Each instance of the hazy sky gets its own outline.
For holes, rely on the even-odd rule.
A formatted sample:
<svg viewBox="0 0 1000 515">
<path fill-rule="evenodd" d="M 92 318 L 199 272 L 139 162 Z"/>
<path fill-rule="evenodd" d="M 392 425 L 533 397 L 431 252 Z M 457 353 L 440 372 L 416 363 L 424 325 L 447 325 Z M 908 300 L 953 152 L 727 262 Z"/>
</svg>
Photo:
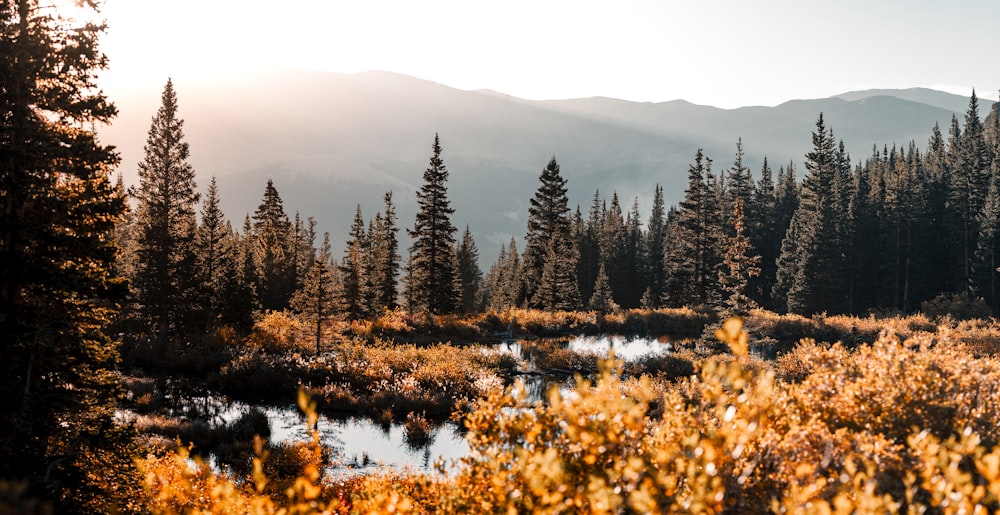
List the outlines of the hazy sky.
<svg viewBox="0 0 1000 515">
<path fill-rule="evenodd" d="M 249 0 L 106 0 L 103 12 L 110 28 L 102 43 L 113 67 L 102 79 L 110 94 L 135 86 L 162 85 L 168 75 L 188 83 L 258 68 L 304 68 L 343 72 L 389 70 L 465 89 L 487 88 L 529 99 L 607 96 L 639 101 L 685 100 L 727 108 L 748 105 L 774 105 L 789 99 L 823 97 L 856 89 L 926 86 L 966 95 L 975 87 L 980 97 L 996 99 L 1000 81 L 1000 66 L 996 66 L 1000 35 L 994 24 L 1000 17 L 1000 1 L 974 0 L 946 3 L 936 0 L 842 0 L 818 2 L 801 0 L 566 1 L 538 0 L 288 0 L 264 2 Z"/>
</svg>

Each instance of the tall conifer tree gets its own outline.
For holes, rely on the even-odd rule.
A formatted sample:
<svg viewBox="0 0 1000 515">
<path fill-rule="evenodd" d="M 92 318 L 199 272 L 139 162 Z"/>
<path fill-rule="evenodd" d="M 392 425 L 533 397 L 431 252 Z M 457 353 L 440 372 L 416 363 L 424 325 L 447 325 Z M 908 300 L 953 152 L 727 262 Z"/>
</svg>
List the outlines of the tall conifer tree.
<svg viewBox="0 0 1000 515">
<path fill-rule="evenodd" d="M 699 148 L 693 164 L 689 166 L 688 183 L 684 199 L 678 206 L 676 217 L 669 229 L 672 243 L 665 256 L 666 280 L 664 303 L 670 306 L 694 305 L 699 306 L 712 305 L 717 293 L 721 243 L 721 228 L 718 224 L 718 200 L 712 186 L 711 162 Z"/>
<path fill-rule="evenodd" d="M 392 192 L 387 192 L 384 196 L 384 211 L 377 215 L 375 221 L 370 243 L 370 250 L 372 266 L 369 282 L 371 287 L 370 296 L 370 306 L 372 313 L 376 315 L 383 309 L 394 309 L 397 305 L 397 278 L 399 274 L 399 255 L 396 224 L 397 217 L 392 199 Z"/>
<path fill-rule="evenodd" d="M 821 113 L 812 136 L 814 149 L 805 156 L 807 174 L 803 183 L 800 200 L 783 243 L 779 266 L 785 266 L 786 270 L 779 270 L 775 293 L 781 296 L 783 288 L 787 288 L 787 310 L 805 315 L 827 310 L 834 313 L 843 312 L 847 306 L 843 277 L 847 272 L 842 247 L 841 221 L 838 217 L 838 199 L 834 186 L 842 165 L 831 132 L 826 128 Z"/>
<path fill-rule="evenodd" d="M 125 293 L 125 285 L 115 272 L 115 226 L 126 206 L 110 175 L 119 158 L 112 147 L 100 144 L 93 129 L 111 122 L 117 110 L 95 86 L 95 75 L 107 62 L 96 46 L 103 24 L 78 24 L 55 17 L 33 0 L 19 0 L 0 3 L 0 336 L 0 479 L 28 482 L 24 497 L 53 501 L 56 513 L 89 513 L 142 510 L 134 504 L 141 494 L 131 456 L 125 455 L 121 428 L 114 422 L 118 347 L 105 331 Z"/>
<path fill-rule="evenodd" d="M 549 267 L 553 273 L 563 277 L 571 269 L 574 275 L 577 267 L 576 254 L 569 247 L 573 245 L 571 237 L 570 210 L 568 204 L 566 181 L 560 174 L 560 168 L 554 156 L 542 171 L 539 178 L 540 184 L 530 202 L 523 258 L 523 267 L 526 293 L 533 307 L 543 307 L 535 301 L 535 295 L 542 282 L 542 278 L 545 268 Z M 563 299 L 554 299 L 555 304 L 563 304 Z M 556 263 L 547 263 L 550 258 L 560 261 Z M 549 296 L 553 291 L 549 291 L 544 296 Z"/>
<path fill-rule="evenodd" d="M 665 252 L 665 248 L 667 221 L 662 187 L 657 183 L 654 192 L 654 197 L 643 249 L 643 261 L 642 270 L 647 282 L 647 287 L 641 299 L 641 307 L 653 309 L 660 307 L 663 294 L 665 275 L 663 256 Z"/>
<path fill-rule="evenodd" d="M 430 162 L 423 175 L 424 183 L 417 193 L 418 210 L 413 229 L 407 232 L 414 241 L 410 249 L 410 258 L 407 264 L 408 280 L 406 284 L 408 291 L 407 297 L 412 300 L 410 310 L 425 310 L 440 314 L 454 312 L 459 296 L 455 281 L 456 267 L 454 250 L 456 229 L 450 219 L 454 211 L 447 196 L 448 171 L 440 156 L 442 151 L 438 135 L 435 135 Z"/>
<path fill-rule="evenodd" d="M 133 281 L 142 311 L 161 345 L 167 342 L 169 334 L 194 329 L 182 327 L 186 312 L 196 300 L 192 295 L 196 286 L 194 232 L 196 225 L 195 210 L 199 197 L 196 192 L 195 171 L 187 161 L 190 153 L 188 142 L 184 141 L 183 120 L 178 117 L 178 104 L 172 81 L 168 79 L 161 96 L 161 105 L 153 119 L 148 133 L 144 159 L 138 165 L 139 187 L 132 192 L 137 202 L 138 233 L 137 238 L 138 266 Z"/>
<path fill-rule="evenodd" d="M 234 239 L 231 228 L 226 221 L 221 209 L 216 180 L 213 175 L 201 211 L 201 218 L 196 236 L 199 281 L 201 285 L 203 299 L 201 303 L 202 309 L 206 310 L 206 320 L 213 321 L 219 317 L 223 300 L 224 292 L 234 281 L 233 277 L 235 256 L 233 249 Z"/>
<path fill-rule="evenodd" d="M 333 315 L 337 306 L 334 279 L 334 267 L 331 262 L 332 256 L 329 233 L 324 233 L 323 243 L 306 274 L 302 285 L 294 294 L 291 301 L 291 305 L 295 310 L 311 320 L 313 324 L 316 350 L 317 355 L 321 353 L 322 331 L 324 322 Z"/>
<path fill-rule="evenodd" d="M 341 302 L 349 319 L 359 319 L 367 314 L 364 291 L 365 278 L 364 261 L 367 246 L 365 226 L 360 205 L 358 205 L 345 248 L 343 258 L 338 267 L 341 278 L 341 289 L 340 294 Z"/>
<path fill-rule="evenodd" d="M 467 225 L 461 239 L 456 248 L 456 256 L 461 293 L 461 307 L 463 313 L 472 313 L 476 311 L 476 301 L 483 277 L 478 262 L 478 250 L 470 230 Z"/>
<path fill-rule="evenodd" d="M 282 200 L 272 180 L 268 179 L 263 199 L 253 216 L 252 235 L 244 235 L 252 238 L 256 278 L 258 282 L 256 287 L 261 306 L 264 310 L 279 310 L 287 308 L 292 294 L 296 288 L 295 266 L 293 265 L 294 253 L 290 244 L 293 240 L 294 229 L 284 209 Z"/>
</svg>

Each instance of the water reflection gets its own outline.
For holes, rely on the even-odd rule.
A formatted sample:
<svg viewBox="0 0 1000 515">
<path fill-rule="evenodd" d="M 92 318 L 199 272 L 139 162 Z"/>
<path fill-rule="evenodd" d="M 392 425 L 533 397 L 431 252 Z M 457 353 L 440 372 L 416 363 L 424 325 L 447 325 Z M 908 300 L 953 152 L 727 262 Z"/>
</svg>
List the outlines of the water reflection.
<svg viewBox="0 0 1000 515">
<path fill-rule="evenodd" d="M 673 351 L 673 345 L 668 338 L 653 339 L 646 337 L 631 337 L 607 335 L 600 336 L 579 336 L 567 341 L 567 348 L 576 352 L 591 352 L 607 356 L 613 351 L 616 358 L 626 361 L 634 360 L 644 356 L 664 353 Z"/>
<path fill-rule="evenodd" d="M 469 447 L 457 425 L 448 421 L 433 429 L 427 445 L 413 446 L 406 441 L 404 425 L 396 423 L 383 425 L 366 418 L 338 418 L 330 417 L 320 414 L 317 424 L 321 442 L 335 451 L 336 461 L 344 466 L 354 469 L 366 469 L 381 466 L 396 468 L 410 468 L 426 471 L 432 471 L 436 462 L 441 459 L 448 463 L 469 454 Z M 310 437 L 306 427 L 306 420 L 296 406 L 284 407 L 269 406 L 257 407 L 267 415 L 271 428 L 271 443 L 309 441 Z M 241 412 L 252 407 L 234 401 L 227 416 L 238 417 Z"/>
<path fill-rule="evenodd" d="M 534 371 L 533 348 L 549 345 L 582 353 L 594 353 L 607 357 L 613 349 L 616 358 L 626 361 L 630 361 L 649 355 L 654 355 L 674 351 L 673 342 L 679 340 L 666 335 L 657 338 L 638 336 L 600 335 L 598 336 L 578 336 L 570 338 L 556 339 L 544 339 L 527 341 L 523 340 L 505 340 L 495 345 L 496 350 L 514 355 L 524 360 L 528 365 L 528 371 Z"/>
</svg>

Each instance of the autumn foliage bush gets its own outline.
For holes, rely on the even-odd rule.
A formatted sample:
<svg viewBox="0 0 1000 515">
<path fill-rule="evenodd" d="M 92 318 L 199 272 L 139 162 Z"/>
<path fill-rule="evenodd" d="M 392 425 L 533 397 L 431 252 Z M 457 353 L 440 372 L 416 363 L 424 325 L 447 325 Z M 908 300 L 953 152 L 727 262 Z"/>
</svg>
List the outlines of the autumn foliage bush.
<svg viewBox="0 0 1000 515">
<path fill-rule="evenodd" d="M 465 416 L 470 455 L 431 474 L 387 470 L 345 480 L 321 480 L 315 463 L 304 464 L 304 472 L 280 494 L 267 495 L 251 481 L 231 482 L 194 474 L 189 468 L 171 481 L 195 481 L 199 486 L 186 489 L 169 482 L 156 482 L 159 461 L 153 463 L 149 493 L 161 503 L 167 490 L 173 506 L 187 506 L 197 494 L 205 512 L 308 512 L 367 513 L 392 511 L 402 513 L 762 513 L 902 512 L 911 513 L 990 513 L 1000 510 L 1000 434 L 1000 365 L 995 358 L 975 355 L 946 331 L 932 335 L 916 330 L 906 339 L 887 329 L 872 343 L 853 347 L 805 341 L 770 365 L 750 354 L 751 338 L 737 319 L 723 324 L 717 333 L 730 350 L 724 354 L 691 361 L 695 373 L 666 383 L 646 375 L 623 379 L 621 363 L 603 362 L 593 379 L 579 378 L 574 389 L 551 389 L 544 402 L 529 402 L 522 386 L 504 390 L 496 382 L 468 396 L 475 405 Z M 466 389 L 456 378 L 464 365 L 442 372 L 428 365 L 456 352 L 444 347 L 421 356 L 416 349 L 370 354 L 348 348 L 342 354 L 356 358 L 357 366 L 340 371 L 367 375 L 369 384 L 383 388 Z M 402 374 L 402 382 L 391 387 L 392 370 Z M 297 505 L 307 492 L 312 500 Z M 411 415 L 414 427 L 421 417 Z"/>
</svg>

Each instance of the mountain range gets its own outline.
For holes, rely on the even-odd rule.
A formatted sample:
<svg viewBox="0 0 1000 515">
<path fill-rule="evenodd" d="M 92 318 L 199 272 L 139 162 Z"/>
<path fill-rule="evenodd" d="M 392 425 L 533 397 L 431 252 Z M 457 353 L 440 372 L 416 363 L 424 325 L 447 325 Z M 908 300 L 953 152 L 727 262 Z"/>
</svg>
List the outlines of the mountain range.
<svg viewBox="0 0 1000 515">
<path fill-rule="evenodd" d="M 267 179 L 272 178 L 289 212 L 317 218 L 319 232 L 330 231 L 333 242 L 344 242 L 357 204 L 368 218 L 381 209 L 383 192 L 393 190 L 401 227 L 412 226 L 416 206 L 415 191 L 420 187 L 435 134 L 440 134 L 443 159 L 450 172 L 449 196 L 455 209 L 453 223 L 461 230 L 468 224 L 480 249 L 481 266 L 488 267 L 501 244 L 524 234 L 529 201 L 538 185 L 539 172 L 554 155 L 568 184 L 571 206 L 587 211 L 596 190 L 607 200 L 616 191 L 625 211 L 637 197 L 645 220 L 655 184 L 663 185 L 668 205 L 683 198 L 688 167 L 699 147 L 713 160 L 716 171 L 732 165 L 738 140 L 742 139 L 746 163 L 757 177 L 765 155 L 774 170 L 793 161 L 801 178 L 803 155 L 811 149 L 811 132 L 820 113 L 856 163 L 884 146 L 906 145 L 913 141 L 923 149 L 936 122 L 946 135 L 953 114 L 962 120 L 969 98 L 923 88 L 857 91 L 823 99 L 791 100 L 774 107 L 717 108 L 680 101 L 642 103 L 602 97 L 544 101 L 526 100 L 487 90 L 468 91 L 389 72 L 346 74 L 305 71 L 287 71 L 249 75 L 198 84 L 174 78 L 185 134 L 202 189 L 216 175 L 223 210 L 236 228 L 259 205 Z M 121 168 L 126 183 L 133 184 L 151 119 L 160 103 L 159 91 L 111 93 L 120 113 L 114 124 L 99 131 L 103 141 L 116 145 L 123 156 Z M 980 116 L 989 112 L 991 102 L 980 101 Z M 401 233 L 403 254 L 410 241 Z"/>
</svg>

